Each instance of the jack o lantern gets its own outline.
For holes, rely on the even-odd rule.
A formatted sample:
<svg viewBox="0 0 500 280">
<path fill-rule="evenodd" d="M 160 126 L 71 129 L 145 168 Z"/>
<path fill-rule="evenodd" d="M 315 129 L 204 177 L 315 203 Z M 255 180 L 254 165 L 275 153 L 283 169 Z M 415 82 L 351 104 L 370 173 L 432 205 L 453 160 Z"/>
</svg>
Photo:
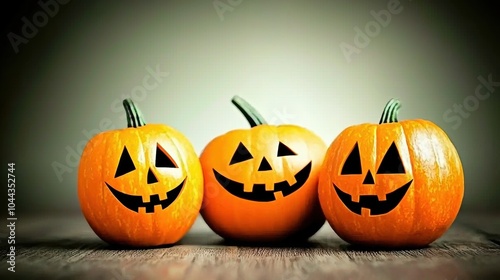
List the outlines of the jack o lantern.
<svg viewBox="0 0 500 280">
<path fill-rule="evenodd" d="M 203 182 L 200 162 L 190 142 L 177 130 L 162 124 L 146 124 L 139 110 L 129 98 L 123 101 L 128 119 L 128 128 L 104 132 L 93 137 L 86 146 L 81 157 L 78 174 L 78 193 L 81 209 L 89 225 L 99 237 L 108 243 L 140 247 L 147 247 L 174 243 L 181 239 L 193 224 L 199 213 L 203 197 Z"/>
<path fill-rule="evenodd" d="M 430 121 L 417 119 L 398 121 L 398 112 L 401 106 L 399 100 L 391 99 L 386 105 L 379 124 L 362 124 L 350 127 L 341 132 L 328 149 L 320 176 L 319 193 L 321 206 L 330 225 L 341 238 L 352 244 L 387 247 L 421 247 L 429 244 L 438 238 L 451 226 L 459 211 L 464 193 L 464 174 L 459 156 L 454 146 L 444 131 Z"/>
<path fill-rule="evenodd" d="M 325 222 L 319 203 L 317 190 L 318 176 L 327 145 L 317 136 L 305 128 L 293 125 L 269 125 L 255 109 L 240 97 L 236 96 L 232 100 L 233 104 L 242 112 L 250 124 L 252 128 L 234 130 L 213 139 L 205 148 L 200 156 L 205 182 L 205 194 L 201 215 L 212 230 L 225 239 L 242 242 L 282 242 L 290 240 L 305 240 L 317 231 Z"/>
</svg>

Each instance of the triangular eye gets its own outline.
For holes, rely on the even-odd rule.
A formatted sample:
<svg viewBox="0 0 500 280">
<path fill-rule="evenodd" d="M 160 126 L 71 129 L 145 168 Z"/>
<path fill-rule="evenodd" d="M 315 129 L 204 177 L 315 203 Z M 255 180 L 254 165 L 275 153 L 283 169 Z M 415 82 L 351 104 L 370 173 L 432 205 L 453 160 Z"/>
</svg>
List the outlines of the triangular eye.
<svg viewBox="0 0 500 280">
<path fill-rule="evenodd" d="M 296 155 L 296 153 L 292 151 L 289 147 L 280 142 L 279 143 L 277 155 L 278 157 L 287 156 Z"/>
<path fill-rule="evenodd" d="M 253 157 L 245 146 L 240 142 L 229 164 L 230 165 L 248 160 L 253 158 Z"/>
<path fill-rule="evenodd" d="M 177 166 L 169 156 L 165 154 L 165 152 L 161 149 L 159 145 L 157 145 L 156 153 L 155 166 L 161 168 L 161 167 L 166 168 L 177 168 Z"/>
<path fill-rule="evenodd" d="M 121 155 L 115 175 L 115 178 L 123 175 L 135 170 L 135 166 L 131 157 L 126 147 L 124 147 L 124 148 Z"/>
<path fill-rule="evenodd" d="M 358 144 L 357 142 L 346 160 L 342 169 L 341 174 L 341 175 L 345 175 L 362 174 L 362 170 L 360 154 Z"/>
<path fill-rule="evenodd" d="M 398 174 L 405 173 L 405 170 L 398 150 L 394 142 L 393 142 L 384 157 L 381 163 L 377 172 L 377 174 Z"/>
</svg>

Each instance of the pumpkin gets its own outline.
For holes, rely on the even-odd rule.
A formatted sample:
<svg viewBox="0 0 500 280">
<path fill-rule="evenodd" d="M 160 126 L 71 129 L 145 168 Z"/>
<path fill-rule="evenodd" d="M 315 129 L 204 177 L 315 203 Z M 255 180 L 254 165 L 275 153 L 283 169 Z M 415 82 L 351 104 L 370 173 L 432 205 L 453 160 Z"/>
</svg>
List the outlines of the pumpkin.
<svg viewBox="0 0 500 280">
<path fill-rule="evenodd" d="M 186 137 L 173 128 L 160 124 L 146 124 L 140 111 L 129 98 L 123 101 L 128 121 L 128 128 L 103 132 L 96 135 L 86 145 L 82 153 L 78 171 L 78 197 L 83 214 L 92 229 L 100 238 L 108 243 L 138 247 L 148 247 L 175 243 L 183 237 L 193 224 L 199 213 L 203 197 L 203 177 L 200 162 L 194 149 Z"/>
<path fill-rule="evenodd" d="M 293 240 L 305 240 L 313 234 L 324 224 L 325 220 L 319 205 L 317 186 L 320 167 L 327 147 L 325 143 L 314 133 L 302 127 L 294 125 L 269 125 L 253 107 L 240 97 L 236 96 L 231 101 L 244 115 L 252 128 L 233 130 L 217 137 L 208 143 L 200 156 L 205 182 L 205 194 L 201 214 L 208 225 L 214 232 L 228 240 L 240 242 L 283 242 Z"/>
<path fill-rule="evenodd" d="M 339 134 L 328 149 L 320 176 L 319 193 L 321 206 L 326 217 L 333 230 L 343 239 L 351 244 L 387 247 L 420 247 L 428 245 L 441 236 L 451 226 L 459 211 L 464 193 L 464 175 L 460 159 L 456 149 L 445 132 L 432 122 L 419 119 L 398 121 L 398 112 L 401 106 L 399 100 L 391 99 L 385 107 L 379 124 L 362 124 L 349 127 Z"/>
</svg>

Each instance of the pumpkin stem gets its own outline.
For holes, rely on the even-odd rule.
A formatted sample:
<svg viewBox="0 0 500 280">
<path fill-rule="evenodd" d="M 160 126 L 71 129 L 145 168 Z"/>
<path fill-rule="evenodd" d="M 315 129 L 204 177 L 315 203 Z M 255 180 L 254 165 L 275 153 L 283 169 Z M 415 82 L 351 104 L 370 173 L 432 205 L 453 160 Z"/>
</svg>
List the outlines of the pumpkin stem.
<svg viewBox="0 0 500 280">
<path fill-rule="evenodd" d="M 136 106 L 132 100 L 132 99 L 128 98 L 128 99 L 123 100 L 123 105 L 125 109 L 127 117 L 127 126 L 130 128 L 135 128 L 140 127 L 146 125 L 142 114 L 138 107 Z"/>
<path fill-rule="evenodd" d="M 383 111 L 379 124 L 387 123 L 391 123 L 398 122 L 398 116 L 399 110 L 401 107 L 401 102 L 397 99 L 392 98 L 386 105 Z"/>
<path fill-rule="evenodd" d="M 253 127 L 264 124 L 268 124 L 267 123 L 263 117 L 257 112 L 257 110 L 246 101 L 240 97 L 238 96 L 234 96 L 231 101 L 240 111 L 245 117 L 249 123 L 251 127 Z"/>
</svg>

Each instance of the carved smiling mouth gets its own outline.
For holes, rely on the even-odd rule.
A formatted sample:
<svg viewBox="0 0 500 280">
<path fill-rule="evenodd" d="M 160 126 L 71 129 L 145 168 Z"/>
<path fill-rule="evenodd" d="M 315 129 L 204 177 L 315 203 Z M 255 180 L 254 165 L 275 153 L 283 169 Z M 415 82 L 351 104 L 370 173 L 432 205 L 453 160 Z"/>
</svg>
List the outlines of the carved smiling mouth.
<svg viewBox="0 0 500 280">
<path fill-rule="evenodd" d="M 126 194 L 115 189 L 107 183 L 106 184 L 109 189 L 113 194 L 120 202 L 123 205 L 127 208 L 135 212 L 139 212 L 139 207 L 144 207 L 147 213 L 153 213 L 155 205 L 161 205 L 162 209 L 166 208 L 172 203 L 176 200 L 182 189 L 185 183 L 186 177 L 178 186 L 171 190 L 166 193 L 166 199 L 160 200 L 159 194 L 154 194 L 150 195 L 149 202 L 143 202 L 143 197 L 139 195 L 132 195 Z"/>
<path fill-rule="evenodd" d="M 229 179 L 219 173 L 214 168 L 213 171 L 216 179 L 223 188 L 233 195 L 243 199 L 260 202 L 267 202 L 276 200 L 275 193 L 281 192 L 284 197 L 290 195 L 301 187 L 302 187 L 309 177 L 312 166 L 312 162 L 309 162 L 304 168 L 295 175 L 296 183 L 291 185 L 286 181 L 279 182 L 274 184 L 274 189 L 269 191 L 265 190 L 265 184 L 254 184 L 251 192 L 244 192 L 244 184 Z"/>
<path fill-rule="evenodd" d="M 363 214 L 362 213 L 362 207 L 370 210 L 370 216 L 386 214 L 392 210 L 398 205 L 405 195 L 411 184 L 413 180 L 411 180 L 401 187 L 394 191 L 390 193 L 386 194 L 386 201 L 379 201 L 377 195 L 361 195 L 359 198 L 359 202 L 354 202 L 351 195 L 342 191 L 334 184 L 333 185 L 337 194 L 346 207 L 351 211 L 359 215 Z"/>
</svg>

